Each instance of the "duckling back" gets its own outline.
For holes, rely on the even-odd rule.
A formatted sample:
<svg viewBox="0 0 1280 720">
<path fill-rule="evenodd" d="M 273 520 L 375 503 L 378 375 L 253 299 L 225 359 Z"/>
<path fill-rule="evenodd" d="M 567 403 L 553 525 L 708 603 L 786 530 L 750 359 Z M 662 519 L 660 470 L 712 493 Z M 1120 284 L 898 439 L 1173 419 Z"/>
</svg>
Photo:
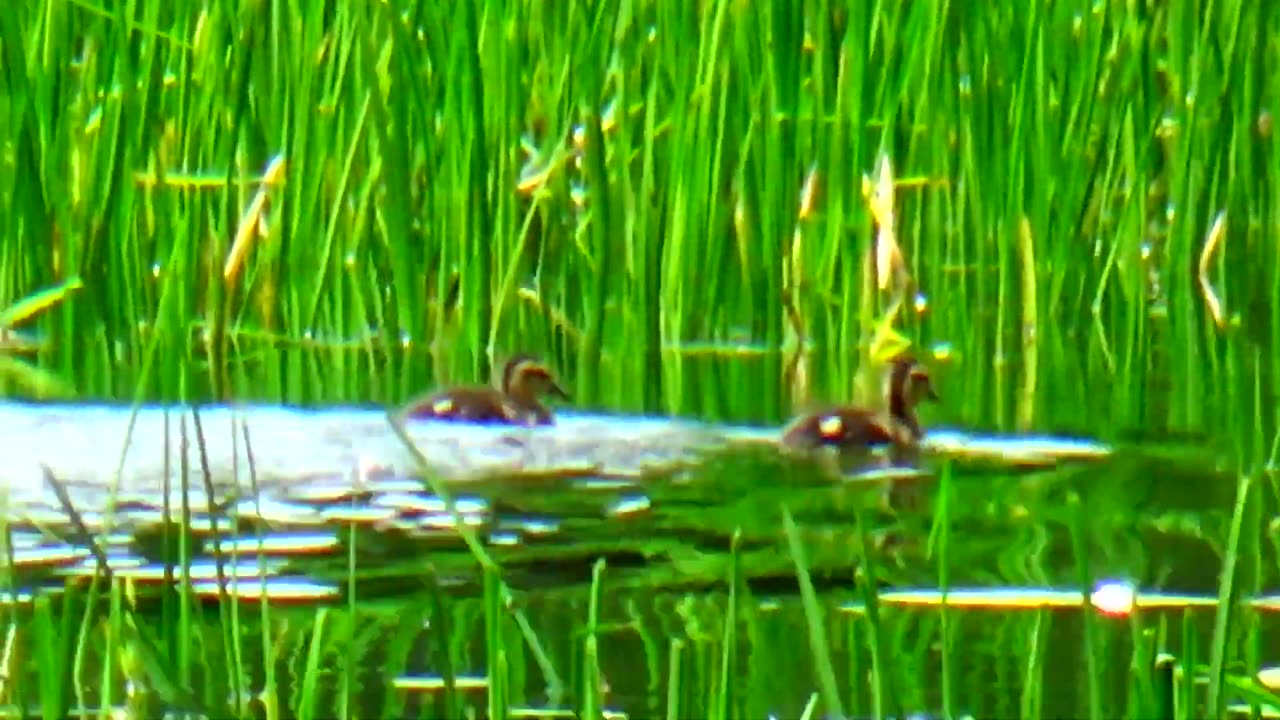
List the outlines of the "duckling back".
<svg viewBox="0 0 1280 720">
<path fill-rule="evenodd" d="M 406 417 L 416 419 L 430 419 L 477 423 L 497 423 L 510 422 L 512 411 L 499 393 L 487 388 L 456 388 L 435 393 L 409 404 L 404 413 Z"/>
<path fill-rule="evenodd" d="M 870 449 L 891 445 L 906 445 L 912 442 L 910 429 L 903 426 L 892 418 L 861 408 L 851 407 L 831 408 L 801 416 L 788 425 L 783 434 L 782 443 L 792 448 L 813 449 L 821 447 L 834 447 L 844 449 Z"/>
</svg>

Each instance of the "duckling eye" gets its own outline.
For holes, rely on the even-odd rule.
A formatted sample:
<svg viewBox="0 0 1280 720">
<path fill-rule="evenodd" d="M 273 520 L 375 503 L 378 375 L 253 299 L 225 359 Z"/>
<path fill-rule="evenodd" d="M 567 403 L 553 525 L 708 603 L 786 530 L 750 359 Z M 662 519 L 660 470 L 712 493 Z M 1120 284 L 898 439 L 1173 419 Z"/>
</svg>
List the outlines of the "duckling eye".
<svg viewBox="0 0 1280 720">
<path fill-rule="evenodd" d="M 929 377 L 922 373 L 914 373 L 909 377 L 908 386 L 908 390 L 915 395 L 924 395 L 928 393 L 931 386 L 931 382 Z"/>
<path fill-rule="evenodd" d="M 843 419 L 835 415 L 830 415 L 821 418 L 818 425 L 818 429 L 821 436 L 825 438 L 837 437 L 843 434 Z"/>
</svg>

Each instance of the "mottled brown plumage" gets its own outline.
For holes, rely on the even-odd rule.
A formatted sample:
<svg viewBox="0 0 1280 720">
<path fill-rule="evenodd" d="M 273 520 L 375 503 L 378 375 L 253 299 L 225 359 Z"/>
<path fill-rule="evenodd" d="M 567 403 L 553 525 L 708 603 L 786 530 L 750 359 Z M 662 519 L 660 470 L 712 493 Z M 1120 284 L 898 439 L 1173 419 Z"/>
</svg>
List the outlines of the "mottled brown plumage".
<svg viewBox="0 0 1280 720">
<path fill-rule="evenodd" d="M 927 371 L 911 356 L 901 356 L 892 362 L 886 389 L 886 412 L 853 406 L 831 406 L 801 415 L 791 422 L 783 432 L 782 443 L 787 447 L 811 449 L 827 446 L 842 449 L 869 449 L 886 446 L 899 450 L 913 447 L 923 435 L 914 407 L 925 399 L 936 401 L 938 397 L 933 388 Z"/>
<path fill-rule="evenodd" d="M 569 395 L 556 381 L 550 370 L 542 363 L 528 355 L 517 355 L 508 360 L 504 366 L 500 388 L 481 386 L 460 387 L 440 391 L 411 402 L 403 412 L 407 418 L 447 420 L 485 424 L 547 425 L 554 424 L 552 411 L 543 404 L 540 397 L 550 394 L 569 400 Z"/>
</svg>

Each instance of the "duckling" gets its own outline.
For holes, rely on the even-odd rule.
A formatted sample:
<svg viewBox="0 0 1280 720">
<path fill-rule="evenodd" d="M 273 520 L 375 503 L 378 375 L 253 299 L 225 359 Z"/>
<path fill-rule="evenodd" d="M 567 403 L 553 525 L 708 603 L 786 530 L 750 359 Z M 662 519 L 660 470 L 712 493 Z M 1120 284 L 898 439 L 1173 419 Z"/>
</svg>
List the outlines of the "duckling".
<svg viewBox="0 0 1280 720">
<path fill-rule="evenodd" d="M 500 389 L 484 386 L 461 387 L 440 391 L 411 402 L 404 411 L 405 417 L 441 419 L 486 424 L 551 425 L 554 421 L 552 413 L 541 401 L 541 396 L 551 394 L 567 400 L 570 396 L 557 382 L 550 370 L 544 364 L 527 354 L 512 356 L 504 365 Z"/>
<path fill-rule="evenodd" d="M 851 406 L 835 406 L 804 414 L 792 421 L 783 432 L 782 445 L 798 449 L 815 449 L 821 447 L 834 447 L 840 450 L 870 450 L 877 447 L 890 446 L 896 455 L 915 447 L 923 435 L 914 407 L 924 400 L 938 401 L 938 397 L 926 369 L 909 354 L 893 359 L 886 387 L 887 412 L 879 412 L 866 408 Z"/>
</svg>

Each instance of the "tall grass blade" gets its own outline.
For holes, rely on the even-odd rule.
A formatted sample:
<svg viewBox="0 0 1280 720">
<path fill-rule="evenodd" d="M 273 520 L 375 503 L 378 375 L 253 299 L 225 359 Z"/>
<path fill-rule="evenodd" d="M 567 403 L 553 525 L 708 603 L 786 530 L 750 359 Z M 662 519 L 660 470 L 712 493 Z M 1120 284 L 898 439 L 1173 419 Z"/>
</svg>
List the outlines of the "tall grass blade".
<svg viewBox="0 0 1280 720">
<path fill-rule="evenodd" d="M 1223 551 L 1223 566 L 1220 575 L 1218 598 L 1214 619 L 1208 685 L 1206 699 L 1206 710 L 1213 715 L 1220 716 L 1224 712 L 1226 699 L 1222 691 L 1231 629 L 1235 615 L 1236 587 L 1236 568 L 1240 543 L 1240 535 L 1253 484 L 1251 475 L 1241 475 L 1237 484 L 1236 500 L 1227 541 Z"/>
<path fill-rule="evenodd" d="M 818 676 L 819 688 L 829 712 L 839 717 L 844 717 L 843 705 L 837 685 L 829 647 L 827 643 L 827 627 L 822 609 L 808 572 L 802 541 L 796 524 L 789 509 L 785 505 L 782 509 L 782 517 L 790 551 L 795 568 L 809 633 L 810 649 Z"/>
</svg>

